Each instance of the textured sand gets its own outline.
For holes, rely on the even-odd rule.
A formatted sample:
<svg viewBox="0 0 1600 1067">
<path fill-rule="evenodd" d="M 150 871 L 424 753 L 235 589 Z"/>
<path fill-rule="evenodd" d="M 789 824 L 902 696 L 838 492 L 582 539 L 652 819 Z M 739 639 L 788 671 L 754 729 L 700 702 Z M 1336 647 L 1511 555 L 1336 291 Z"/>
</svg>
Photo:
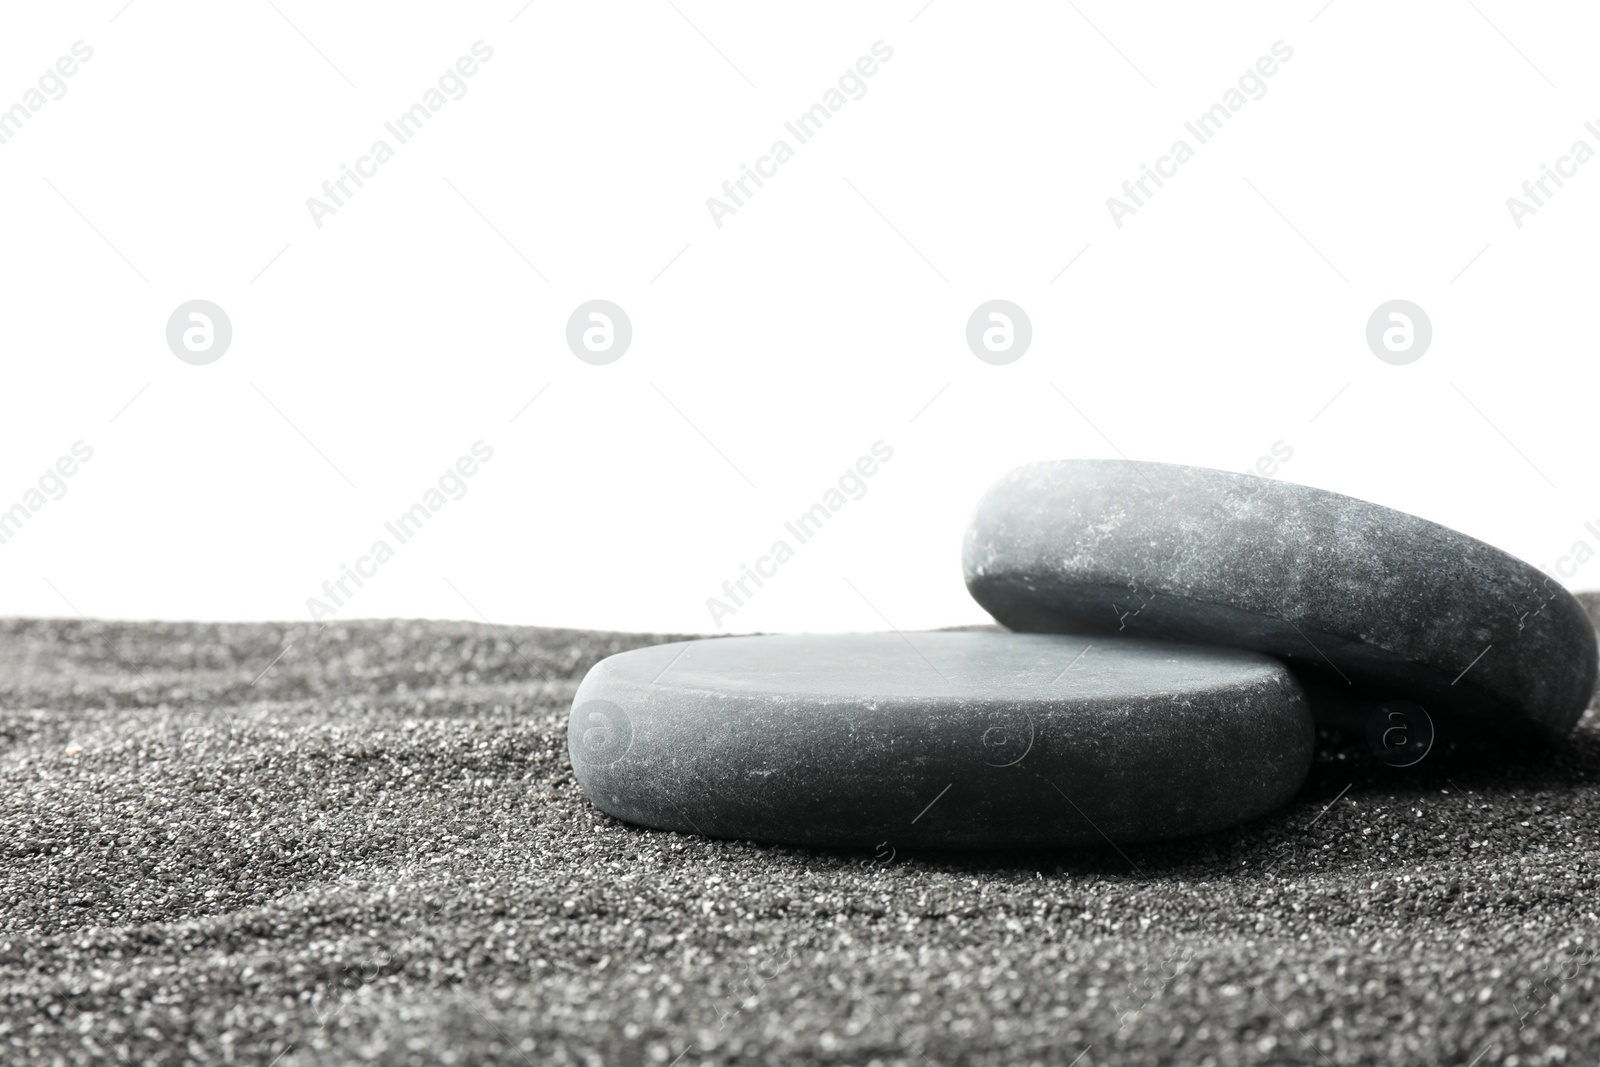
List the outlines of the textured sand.
<svg viewBox="0 0 1600 1067">
<path fill-rule="evenodd" d="M 640 831 L 598 813 L 574 785 L 564 745 L 565 714 L 578 678 L 600 656 L 667 637 L 411 622 L 307 626 L 0 622 L 0 1063 L 463 1063 L 680 1064 L 716 1063 L 1047 1064 L 1092 1064 L 1587 1064 L 1599 1060 L 1600 723 L 1591 711 L 1560 751 L 1438 751 L 1404 771 L 1375 761 L 1360 743 L 1322 733 L 1310 782 L 1288 809 L 1244 828 L 1177 845 L 978 855 L 813 851 Z"/>
</svg>

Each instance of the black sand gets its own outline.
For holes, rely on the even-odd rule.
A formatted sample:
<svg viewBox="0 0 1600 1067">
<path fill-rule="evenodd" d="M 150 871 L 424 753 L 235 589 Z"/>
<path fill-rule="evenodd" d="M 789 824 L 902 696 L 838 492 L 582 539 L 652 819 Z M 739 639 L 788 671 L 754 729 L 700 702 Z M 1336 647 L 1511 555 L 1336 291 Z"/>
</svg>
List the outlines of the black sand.
<svg viewBox="0 0 1600 1067">
<path fill-rule="evenodd" d="M 566 708 L 582 672 L 603 654 L 668 638 L 444 623 L 360 623 L 332 626 L 0 622 L 0 1063 L 506 1063 L 510 1064 L 895 1063 L 1468 1064 L 1595 1063 L 1600 1056 L 1600 870 L 1600 723 L 1592 710 L 1558 751 L 1437 750 L 1411 769 L 1374 760 L 1361 742 L 1323 733 L 1309 784 L 1284 811 L 1238 829 L 1175 845 L 976 855 L 778 848 L 637 830 L 595 811 L 574 784 L 565 749 Z"/>
</svg>

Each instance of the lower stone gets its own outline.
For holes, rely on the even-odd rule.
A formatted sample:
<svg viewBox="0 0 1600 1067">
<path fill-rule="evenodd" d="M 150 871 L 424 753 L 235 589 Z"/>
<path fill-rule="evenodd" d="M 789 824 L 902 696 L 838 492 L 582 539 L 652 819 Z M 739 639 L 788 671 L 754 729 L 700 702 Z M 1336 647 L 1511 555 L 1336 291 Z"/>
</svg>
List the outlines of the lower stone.
<svg viewBox="0 0 1600 1067">
<path fill-rule="evenodd" d="M 1310 769 L 1314 731 L 1302 690 L 1281 663 L 1259 654 L 1120 638 L 968 632 L 738 637 L 661 645 L 608 657 L 591 670 L 577 691 L 569 723 L 568 746 L 577 779 L 597 807 L 631 823 L 689 833 L 781 843 L 879 848 L 1069 846 L 1175 838 L 1218 830 L 1267 814 L 1293 797 Z"/>
</svg>

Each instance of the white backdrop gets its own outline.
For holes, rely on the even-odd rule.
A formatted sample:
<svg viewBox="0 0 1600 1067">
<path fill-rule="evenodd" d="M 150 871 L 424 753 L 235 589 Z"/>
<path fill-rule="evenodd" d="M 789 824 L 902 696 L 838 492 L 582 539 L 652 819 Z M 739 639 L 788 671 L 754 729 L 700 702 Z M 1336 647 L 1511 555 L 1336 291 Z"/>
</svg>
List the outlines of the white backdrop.
<svg viewBox="0 0 1600 1067">
<path fill-rule="evenodd" d="M 983 620 L 960 582 L 960 535 L 974 501 L 1007 468 L 1038 458 L 1121 455 L 1243 470 L 1277 451 L 1271 475 L 1367 498 L 1462 529 L 1554 571 L 1571 588 L 1600 586 L 1593 319 L 1600 170 L 1574 143 L 1600 148 L 1600 74 L 1590 54 L 1600 19 L 1586 6 L 1473 2 L 1186 5 L 904 3 L 752 5 L 689 0 L 356 5 L 113 1 L 6 8 L 0 42 L 3 359 L 0 447 L 0 615 L 307 620 L 318 598 L 339 618 L 404 616 L 672 631 L 715 631 L 706 602 L 784 538 L 795 553 L 718 624 L 724 630 L 913 628 Z M 1029 348 L 1005 366 L 981 361 L 967 345 L 968 316 L 992 298 L 1014 302 L 1032 323 Z M 619 359 L 597 366 L 568 349 L 567 319 L 594 298 L 624 309 L 633 337 Z M 1368 317 L 1395 298 L 1424 310 L 1433 338 L 1419 359 L 1395 366 L 1368 348 Z M 198 298 L 226 312 L 232 341 L 205 366 L 179 360 L 166 338 L 173 310 Z M 784 530 L 876 445 L 891 452 L 814 537 L 802 545 Z M 403 544 L 385 527 L 419 502 L 429 517 Z M 786 127 L 819 103 L 827 116 L 804 142 Z M 324 590 L 358 563 L 369 575 L 334 602 Z M 769 176 L 732 199 L 722 188 L 759 165 Z M 386 126 L 421 104 L 404 142 Z M 1205 142 L 1186 128 L 1220 103 Z"/>
</svg>

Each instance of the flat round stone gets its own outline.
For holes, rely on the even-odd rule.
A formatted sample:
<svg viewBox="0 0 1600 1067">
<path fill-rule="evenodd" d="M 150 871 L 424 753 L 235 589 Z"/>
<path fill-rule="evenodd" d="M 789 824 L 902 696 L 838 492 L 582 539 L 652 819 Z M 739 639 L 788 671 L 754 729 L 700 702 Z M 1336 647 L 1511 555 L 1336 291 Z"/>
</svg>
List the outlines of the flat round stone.
<svg viewBox="0 0 1600 1067">
<path fill-rule="evenodd" d="M 1281 663 L 1252 653 L 1125 639 L 972 632 L 734 637 L 660 645 L 611 656 L 592 667 L 575 696 L 568 729 L 569 752 L 578 781 L 598 808 L 630 823 L 713 836 L 810 845 L 977 847 L 1080 845 L 1171 838 L 1213 831 L 1263 815 L 1291 799 L 1310 769 L 1314 730 L 1302 691 Z"/>
<path fill-rule="evenodd" d="M 965 538 L 964 571 L 969 592 L 1001 623 L 1017 631 L 1126 634 L 1251 649 L 1288 660 L 1313 692 L 1413 699 L 1442 723 L 1491 724 L 1566 733 L 1581 714 L 1594 690 L 1597 658 L 1594 632 L 1577 600 L 1531 565 L 1472 537 L 1408 514 L 1340 494 L 1259 477 L 1170 464 L 1108 460 L 1072 460 L 1025 465 L 1003 477 L 983 498 Z"/>
</svg>

